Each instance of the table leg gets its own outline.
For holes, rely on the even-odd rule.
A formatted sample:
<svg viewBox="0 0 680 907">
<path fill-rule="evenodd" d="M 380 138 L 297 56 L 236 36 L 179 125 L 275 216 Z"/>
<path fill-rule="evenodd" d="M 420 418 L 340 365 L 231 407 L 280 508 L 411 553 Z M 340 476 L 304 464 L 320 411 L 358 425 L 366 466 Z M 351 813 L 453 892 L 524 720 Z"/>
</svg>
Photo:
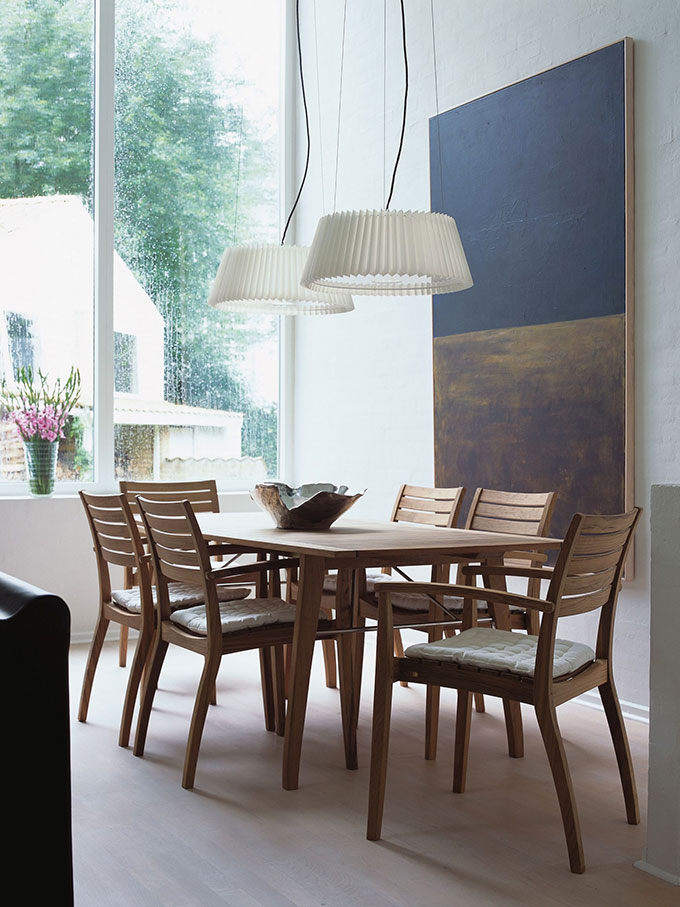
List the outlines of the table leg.
<svg viewBox="0 0 680 907">
<path fill-rule="evenodd" d="M 520 703 L 512 700 L 503 699 L 503 703 L 505 718 L 509 755 L 514 758 L 523 757 L 524 753 L 522 720 Z M 496 629 L 511 630 L 509 610 L 507 605 L 494 603 L 490 605 L 490 612 L 494 622 Z M 506 591 L 505 579 L 501 576 L 485 577 L 487 587 Z M 491 566 L 503 566 L 503 557 L 488 557 L 486 562 Z"/>
<path fill-rule="evenodd" d="M 282 783 L 285 790 L 294 790 L 298 788 L 300 759 L 312 659 L 324 578 L 324 558 L 304 555 L 301 558 L 300 579 L 291 656 L 289 697 L 284 740 Z"/>
<path fill-rule="evenodd" d="M 355 657 L 355 640 L 353 634 L 341 634 L 338 638 L 338 659 L 341 708 L 346 767 L 353 770 L 358 768 L 357 753 L 357 734 L 358 704 L 354 689 L 355 673 L 354 665 Z M 354 572 L 350 570 L 339 570 L 337 580 L 336 605 L 336 620 L 339 628 L 351 627 L 353 619 L 353 602 Z"/>
</svg>

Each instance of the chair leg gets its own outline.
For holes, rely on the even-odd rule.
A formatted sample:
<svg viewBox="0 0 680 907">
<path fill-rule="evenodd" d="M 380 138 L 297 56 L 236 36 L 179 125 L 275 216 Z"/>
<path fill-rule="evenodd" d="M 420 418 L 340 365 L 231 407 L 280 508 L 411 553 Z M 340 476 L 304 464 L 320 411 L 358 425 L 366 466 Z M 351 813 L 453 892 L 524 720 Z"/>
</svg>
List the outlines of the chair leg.
<svg viewBox="0 0 680 907">
<path fill-rule="evenodd" d="M 97 622 L 90 649 L 83 681 L 78 716 L 79 722 L 86 722 L 90 697 L 94 678 L 103 643 L 109 626 L 110 620 L 100 615 Z"/>
<path fill-rule="evenodd" d="M 622 785 L 628 823 L 634 825 L 639 824 L 640 820 L 639 808 L 634 773 L 627 735 L 615 686 L 612 679 L 598 688 L 606 715 L 615 751 Z"/>
<path fill-rule="evenodd" d="M 135 756 L 143 756 L 150 715 L 160 673 L 169 644 L 157 635 L 146 672 L 146 676 L 144 681 L 133 750 Z"/>
<path fill-rule="evenodd" d="M 274 713 L 275 731 L 276 735 L 283 737 L 285 733 L 285 717 L 286 707 L 285 684 L 285 659 L 284 648 L 281 644 L 272 648 L 273 675 Z"/>
<path fill-rule="evenodd" d="M 332 689 L 337 687 L 337 674 L 336 663 L 335 640 L 331 639 L 322 639 L 322 645 L 324 662 L 326 687 Z"/>
<path fill-rule="evenodd" d="M 212 659 L 207 655 L 199 685 L 192 716 L 188 739 L 182 781 L 182 788 L 190 790 L 194 785 L 197 761 L 206 717 L 208 709 L 211 690 L 215 682 L 221 658 L 220 654 Z"/>
<path fill-rule="evenodd" d="M 274 688 L 272 668 L 272 651 L 270 647 L 266 647 L 259 650 L 261 679 L 265 725 L 266 731 L 275 731 L 274 699 Z"/>
<path fill-rule="evenodd" d="M 132 721 L 136 700 L 144 670 L 153 638 L 153 630 L 142 631 L 139 636 L 132 663 L 124 703 L 118 742 L 120 747 L 127 747 L 129 742 Z"/>
<path fill-rule="evenodd" d="M 469 691 L 457 690 L 457 704 L 454 757 L 453 791 L 457 793 L 463 793 L 466 785 L 466 780 L 471 722 L 472 706 L 472 695 Z"/>
<path fill-rule="evenodd" d="M 216 684 L 215 682 L 211 691 L 210 698 L 210 705 L 215 706 L 217 705 L 217 693 Z"/>
<path fill-rule="evenodd" d="M 435 760 L 437 753 L 440 700 L 440 686 L 427 684 L 426 690 L 425 733 L 425 760 Z M 434 627 L 428 631 L 428 637 L 430 641 L 442 639 L 444 630 L 440 627 Z M 430 610 L 430 620 L 436 620 L 436 613 L 432 604 Z"/>
<path fill-rule="evenodd" d="M 292 644 L 286 644 L 284 647 L 285 677 L 285 694 L 287 700 L 289 696 L 291 666 L 292 654 Z"/>
<path fill-rule="evenodd" d="M 120 627 L 119 650 L 119 667 L 126 667 L 127 660 L 128 638 L 128 629 L 127 625 L 121 624 Z"/>
<path fill-rule="evenodd" d="M 562 739 L 557 720 L 555 707 L 547 703 L 536 703 L 536 714 L 554 781 L 561 812 L 568 851 L 571 871 L 579 874 L 585 872 L 585 865 L 579 819 L 568 765 Z"/>
<path fill-rule="evenodd" d="M 355 633 L 354 638 L 353 667 L 354 673 L 354 706 L 355 714 L 358 718 L 360 709 L 364 651 L 365 645 L 365 633 Z M 365 627 L 366 619 L 360 615 L 356 619 L 356 627 Z"/>
<path fill-rule="evenodd" d="M 524 754 L 523 727 L 522 723 L 521 704 L 512 700 L 504 699 L 503 703 L 507 735 L 509 756 L 513 758 L 522 758 Z"/>
<path fill-rule="evenodd" d="M 396 657 L 404 658 L 404 653 L 403 640 L 399 629 L 394 629 L 394 653 Z M 408 688 L 408 682 L 404 681 L 400 681 L 400 685 L 405 688 Z"/>
<path fill-rule="evenodd" d="M 479 693 L 474 693 L 474 699 L 475 709 L 477 713 L 485 713 L 485 704 L 484 695 Z"/>
</svg>

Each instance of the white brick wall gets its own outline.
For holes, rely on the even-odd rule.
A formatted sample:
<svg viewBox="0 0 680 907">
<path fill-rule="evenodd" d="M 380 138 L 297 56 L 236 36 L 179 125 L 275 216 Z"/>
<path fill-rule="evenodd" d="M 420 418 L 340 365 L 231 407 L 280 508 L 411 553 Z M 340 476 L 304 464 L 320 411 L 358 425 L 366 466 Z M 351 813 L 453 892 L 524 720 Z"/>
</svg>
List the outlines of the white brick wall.
<svg viewBox="0 0 680 907">
<path fill-rule="evenodd" d="M 634 37 L 636 81 L 636 364 L 637 502 L 646 509 L 638 535 L 636 580 L 624 590 L 619 611 L 616 650 L 621 697 L 645 705 L 648 700 L 649 568 L 649 491 L 651 484 L 679 480 L 680 420 L 679 294 L 680 274 L 680 68 L 678 62 L 680 3 L 670 0 L 435 0 L 440 110 L 447 109 L 627 36 Z M 355 512 L 378 517 L 387 514 L 398 485 L 406 479 L 424 484 L 433 482 L 431 319 L 429 299 L 356 299 L 357 311 L 350 315 L 296 321 L 295 480 L 340 480 L 370 488 Z M 376 0 L 349 0 L 337 199 L 339 209 L 383 206 L 383 152 L 382 4 Z M 435 113 L 429 0 L 406 0 L 411 78 L 408 128 L 393 208 L 425 208 L 429 205 L 428 118 Z M 342 3 L 317 2 L 325 210 L 332 210 L 333 202 Z M 322 210 L 313 5 L 301 4 L 314 145 L 309 179 L 298 219 L 297 242 L 309 243 Z M 388 6 L 387 176 L 388 180 L 400 128 L 402 75 L 398 3 L 389 1 Z M 572 635 L 587 634 L 582 625 Z"/>
</svg>

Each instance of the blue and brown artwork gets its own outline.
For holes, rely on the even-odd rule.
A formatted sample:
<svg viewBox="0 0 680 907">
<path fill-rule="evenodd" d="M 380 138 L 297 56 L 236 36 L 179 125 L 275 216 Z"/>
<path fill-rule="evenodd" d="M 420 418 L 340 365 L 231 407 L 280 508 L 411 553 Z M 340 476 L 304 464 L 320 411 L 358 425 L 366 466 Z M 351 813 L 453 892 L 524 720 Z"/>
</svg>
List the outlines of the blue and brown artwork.
<svg viewBox="0 0 680 907">
<path fill-rule="evenodd" d="M 430 159 L 432 208 L 456 217 L 475 285 L 465 292 L 433 298 L 435 445 L 436 484 L 449 487 L 464 485 L 471 491 L 480 486 L 519 492 L 559 492 L 550 534 L 563 535 L 574 512 L 620 513 L 632 500 L 632 438 L 627 436 L 626 403 L 631 390 L 632 280 L 626 271 L 632 248 L 631 174 L 625 150 L 632 112 L 629 95 L 632 43 L 627 39 L 436 116 L 430 121 Z"/>
</svg>

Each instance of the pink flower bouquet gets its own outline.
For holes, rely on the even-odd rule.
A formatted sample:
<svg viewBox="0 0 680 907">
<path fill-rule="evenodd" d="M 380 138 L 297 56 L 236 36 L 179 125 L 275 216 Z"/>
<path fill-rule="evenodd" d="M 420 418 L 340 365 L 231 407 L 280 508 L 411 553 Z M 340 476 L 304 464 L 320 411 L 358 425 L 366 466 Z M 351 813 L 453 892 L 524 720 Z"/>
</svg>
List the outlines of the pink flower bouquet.
<svg viewBox="0 0 680 907">
<path fill-rule="evenodd" d="M 72 368 L 67 380 L 63 384 L 59 378 L 51 387 L 46 376 L 40 370 L 35 381 L 32 369 L 20 369 L 16 377 L 15 388 L 10 388 L 5 378 L 0 386 L 0 411 L 4 417 L 14 422 L 24 443 L 29 484 L 32 493 L 42 495 L 51 494 L 54 488 L 58 442 L 60 438 L 64 438 L 64 428 L 67 418 L 79 401 L 81 385 L 79 370 Z"/>
</svg>

